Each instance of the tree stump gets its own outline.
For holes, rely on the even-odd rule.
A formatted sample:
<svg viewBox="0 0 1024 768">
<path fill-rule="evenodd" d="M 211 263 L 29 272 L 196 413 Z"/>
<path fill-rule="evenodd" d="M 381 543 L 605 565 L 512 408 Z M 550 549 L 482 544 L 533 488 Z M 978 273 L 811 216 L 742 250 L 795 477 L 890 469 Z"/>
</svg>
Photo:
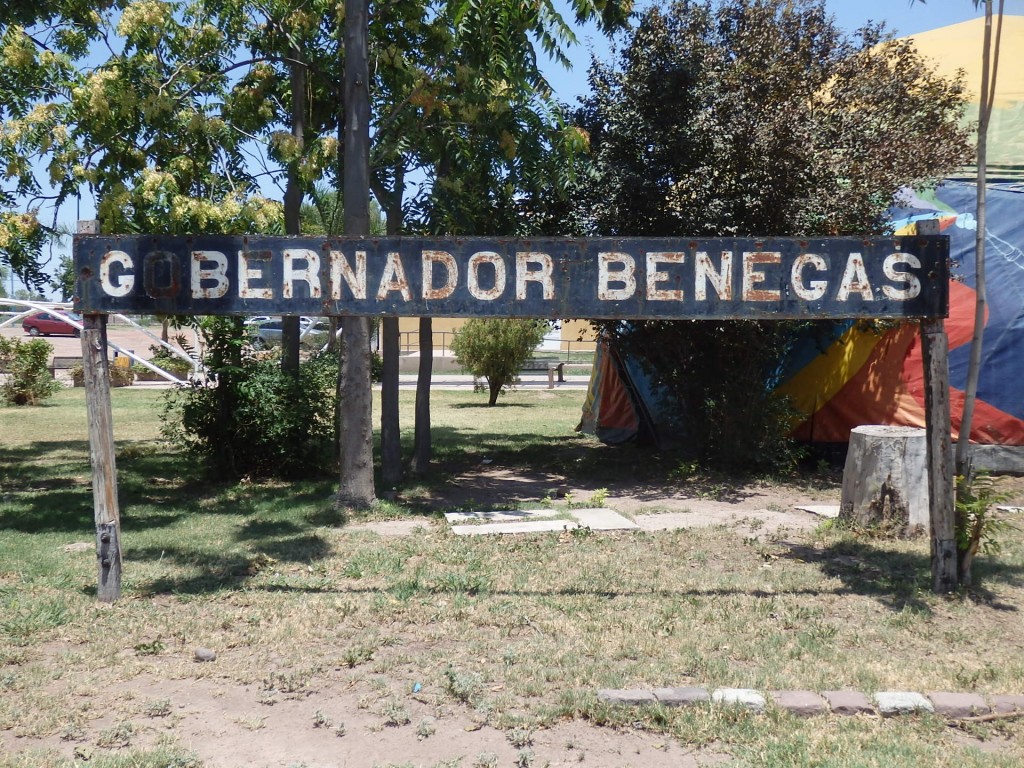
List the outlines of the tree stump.
<svg viewBox="0 0 1024 768">
<path fill-rule="evenodd" d="M 882 530 L 896 536 L 910 536 L 928 533 L 930 525 L 926 430 L 911 427 L 867 425 L 852 429 L 843 476 L 840 513 L 841 520 Z"/>
</svg>

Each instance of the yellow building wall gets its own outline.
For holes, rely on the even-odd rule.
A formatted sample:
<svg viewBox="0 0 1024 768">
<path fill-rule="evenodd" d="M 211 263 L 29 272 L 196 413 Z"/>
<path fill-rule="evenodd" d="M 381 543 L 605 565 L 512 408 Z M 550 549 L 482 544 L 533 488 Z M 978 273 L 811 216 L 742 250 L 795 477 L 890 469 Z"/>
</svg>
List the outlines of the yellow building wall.
<svg viewBox="0 0 1024 768">
<path fill-rule="evenodd" d="M 593 350 L 594 333 L 588 322 L 579 320 L 561 321 L 561 351 Z M 466 318 L 443 318 L 435 317 L 432 323 L 434 354 L 442 354 L 449 348 L 453 334 L 466 322 Z M 400 317 L 399 322 L 400 348 L 402 352 L 419 351 L 419 319 L 412 317 Z"/>
</svg>

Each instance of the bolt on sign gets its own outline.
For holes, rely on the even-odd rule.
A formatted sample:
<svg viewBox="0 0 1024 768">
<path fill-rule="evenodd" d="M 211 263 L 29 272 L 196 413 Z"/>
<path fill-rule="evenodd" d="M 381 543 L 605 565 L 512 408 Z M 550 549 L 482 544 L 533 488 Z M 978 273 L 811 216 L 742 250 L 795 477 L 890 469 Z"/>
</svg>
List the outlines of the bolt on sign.
<svg viewBox="0 0 1024 768">
<path fill-rule="evenodd" d="M 258 314 L 542 317 L 718 319 L 862 317 L 940 318 L 948 313 L 948 237 L 918 236 L 883 239 L 847 238 L 590 238 L 586 239 L 269 237 L 263 236 L 79 236 L 73 241 L 77 278 L 76 309 L 86 313 L 233 315 Z"/>
</svg>

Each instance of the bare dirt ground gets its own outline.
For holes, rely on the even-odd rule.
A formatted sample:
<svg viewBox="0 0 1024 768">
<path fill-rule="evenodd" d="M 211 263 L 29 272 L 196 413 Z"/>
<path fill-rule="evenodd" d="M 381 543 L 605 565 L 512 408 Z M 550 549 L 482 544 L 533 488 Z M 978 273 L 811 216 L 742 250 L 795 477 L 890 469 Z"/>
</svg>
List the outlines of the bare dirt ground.
<svg viewBox="0 0 1024 768">
<path fill-rule="evenodd" d="M 726 764 L 729 757 L 710 750 L 694 750 L 657 734 L 617 731 L 572 720 L 531 734 L 528 742 L 514 747 L 506 734 L 468 718 L 462 709 L 436 704 L 426 696 L 412 696 L 408 707 L 409 721 L 387 724 L 360 703 L 366 692 L 343 681 L 339 670 L 338 679 L 325 679 L 313 692 L 262 704 L 260 687 L 225 683 L 215 677 L 178 680 L 137 678 L 118 692 L 124 700 L 167 703 L 166 714 L 134 720 L 136 730 L 123 738 L 135 749 L 156 746 L 165 737 L 193 752 L 205 767 L 220 768 L 255 766 L 330 768 L 337 766 L 489 766 L 537 765 L 642 766 L 654 768 L 688 768 Z M 85 761 L 107 750 L 73 745 L 58 735 L 39 740 L 11 739 L 0 732 L 0 748 L 11 753 L 33 748 L 54 750 L 70 758 Z M 116 732 L 115 718 L 103 718 L 89 726 L 102 734 Z M 522 762 L 521 753 L 530 752 L 531 763 Z"/>
</svg>

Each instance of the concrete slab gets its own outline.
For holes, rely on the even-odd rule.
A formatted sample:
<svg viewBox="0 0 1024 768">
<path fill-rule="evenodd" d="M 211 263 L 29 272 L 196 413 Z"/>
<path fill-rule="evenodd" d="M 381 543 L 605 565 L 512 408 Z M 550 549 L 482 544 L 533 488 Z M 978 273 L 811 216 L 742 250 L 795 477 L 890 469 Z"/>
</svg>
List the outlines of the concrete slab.
<svg viewBox="0 0 1024 768">
<path fill-rule="evenodd" d="M 561 510 L 549 509 L 536 509 L 532 510 L 491 510 L 471 511 L 449 512 L 444 515 L 450 524 L 456 524 L 478 522 L 482 523 L 503 522 L 516 522 L 534 519 L 553 518 L 562 514 Z"/>
<path fill-rule="evenodd" d="M 937 692 L 927 692 L 926 696 L 932 703 L 937 714 L 950 719 L 957 719 L 981 715 L 989 713 L 990 709 L 983 697 L 977 694 L 967 693 Z"/>
<path fill-rule="evenodd" d="M 713 691 L 711 695 L 711 702 L 728 705 L 740 705 L 758 713 L 765 712 L 766 700 L 762 693 L 754 689 L 720 688 Z"/>
<path fill-rule="evenodd" d="M 1019 712 L 1024 712 L 1024 695 L 993 695 L 989 697 L 989 702 L 993 713 L 1003 714 L 1007 714 Z"/>
<path fill-rule="evenodd" d="M 838 691 L 823 691 L 822 695 L 828 703 L 832 712 L 837 715 L 848 716 L 863 714 L 874 714 L 874 708 L 868 697 L 859 691 L 842 690 Z"/>
<path fill-rule="evenodd" d="M 821 696 L 814 692 L 808 691 L 772 691 L 770 694 L 776 706 L 794 715 L 801 717 L 809 717 L 826 714 L 829 710 L 827 703 Z"/>
<path fill-rule="evenodd" d="M 710 701 L 710 695 L 706 688 L 699 687 L 677 687 L 673 688 L 660 688 L 653 691 L 657 701 L 665 706 L 673 706 L 677 707 L 690 706 Z"/>
<path fill-rule="evenodd" d="M 903 691 L 882 691 L 874 694 L 874 699 L 879 713 L 884 717 L 911 714 L 921 712 L 934 712 L 934 705 L 920 693 Z"/>
<path fill-rule="evenodd" d="M 799 510 L 808 512 L 822 517 L 834 519 L 839 517 L 840 505 L 799 505 L 794 508 Z"/>
<path fill-rule="evenodd" d="M 581 524 L 579 525 L 595 530 L 637 530 L 639 526 L 627 518 L 610 509 L 604 508 L 594 508 L 592 509 L 572 509 L 567 512 Z"/>
<path fill-rule="evenodd" d="M 559 532 L 565 530 L 573 530 L 580 527 L 577 522 L 566 520 L 541 520 L 539 521 L 511 522 L 507 523 L 490 523 L 478 525 L 460 525 L 452 526 L 451 530 L 453 534 L 463 536 L 530 533 Z"/>
<path fill-rule="evenodd" d="M 649 690 L 639 689 L 598 689 L 597 696 L 599 700 L 614 704 L 633 705 L 656 704 L 657 700 L 653 692 Z"/>
</svg>

